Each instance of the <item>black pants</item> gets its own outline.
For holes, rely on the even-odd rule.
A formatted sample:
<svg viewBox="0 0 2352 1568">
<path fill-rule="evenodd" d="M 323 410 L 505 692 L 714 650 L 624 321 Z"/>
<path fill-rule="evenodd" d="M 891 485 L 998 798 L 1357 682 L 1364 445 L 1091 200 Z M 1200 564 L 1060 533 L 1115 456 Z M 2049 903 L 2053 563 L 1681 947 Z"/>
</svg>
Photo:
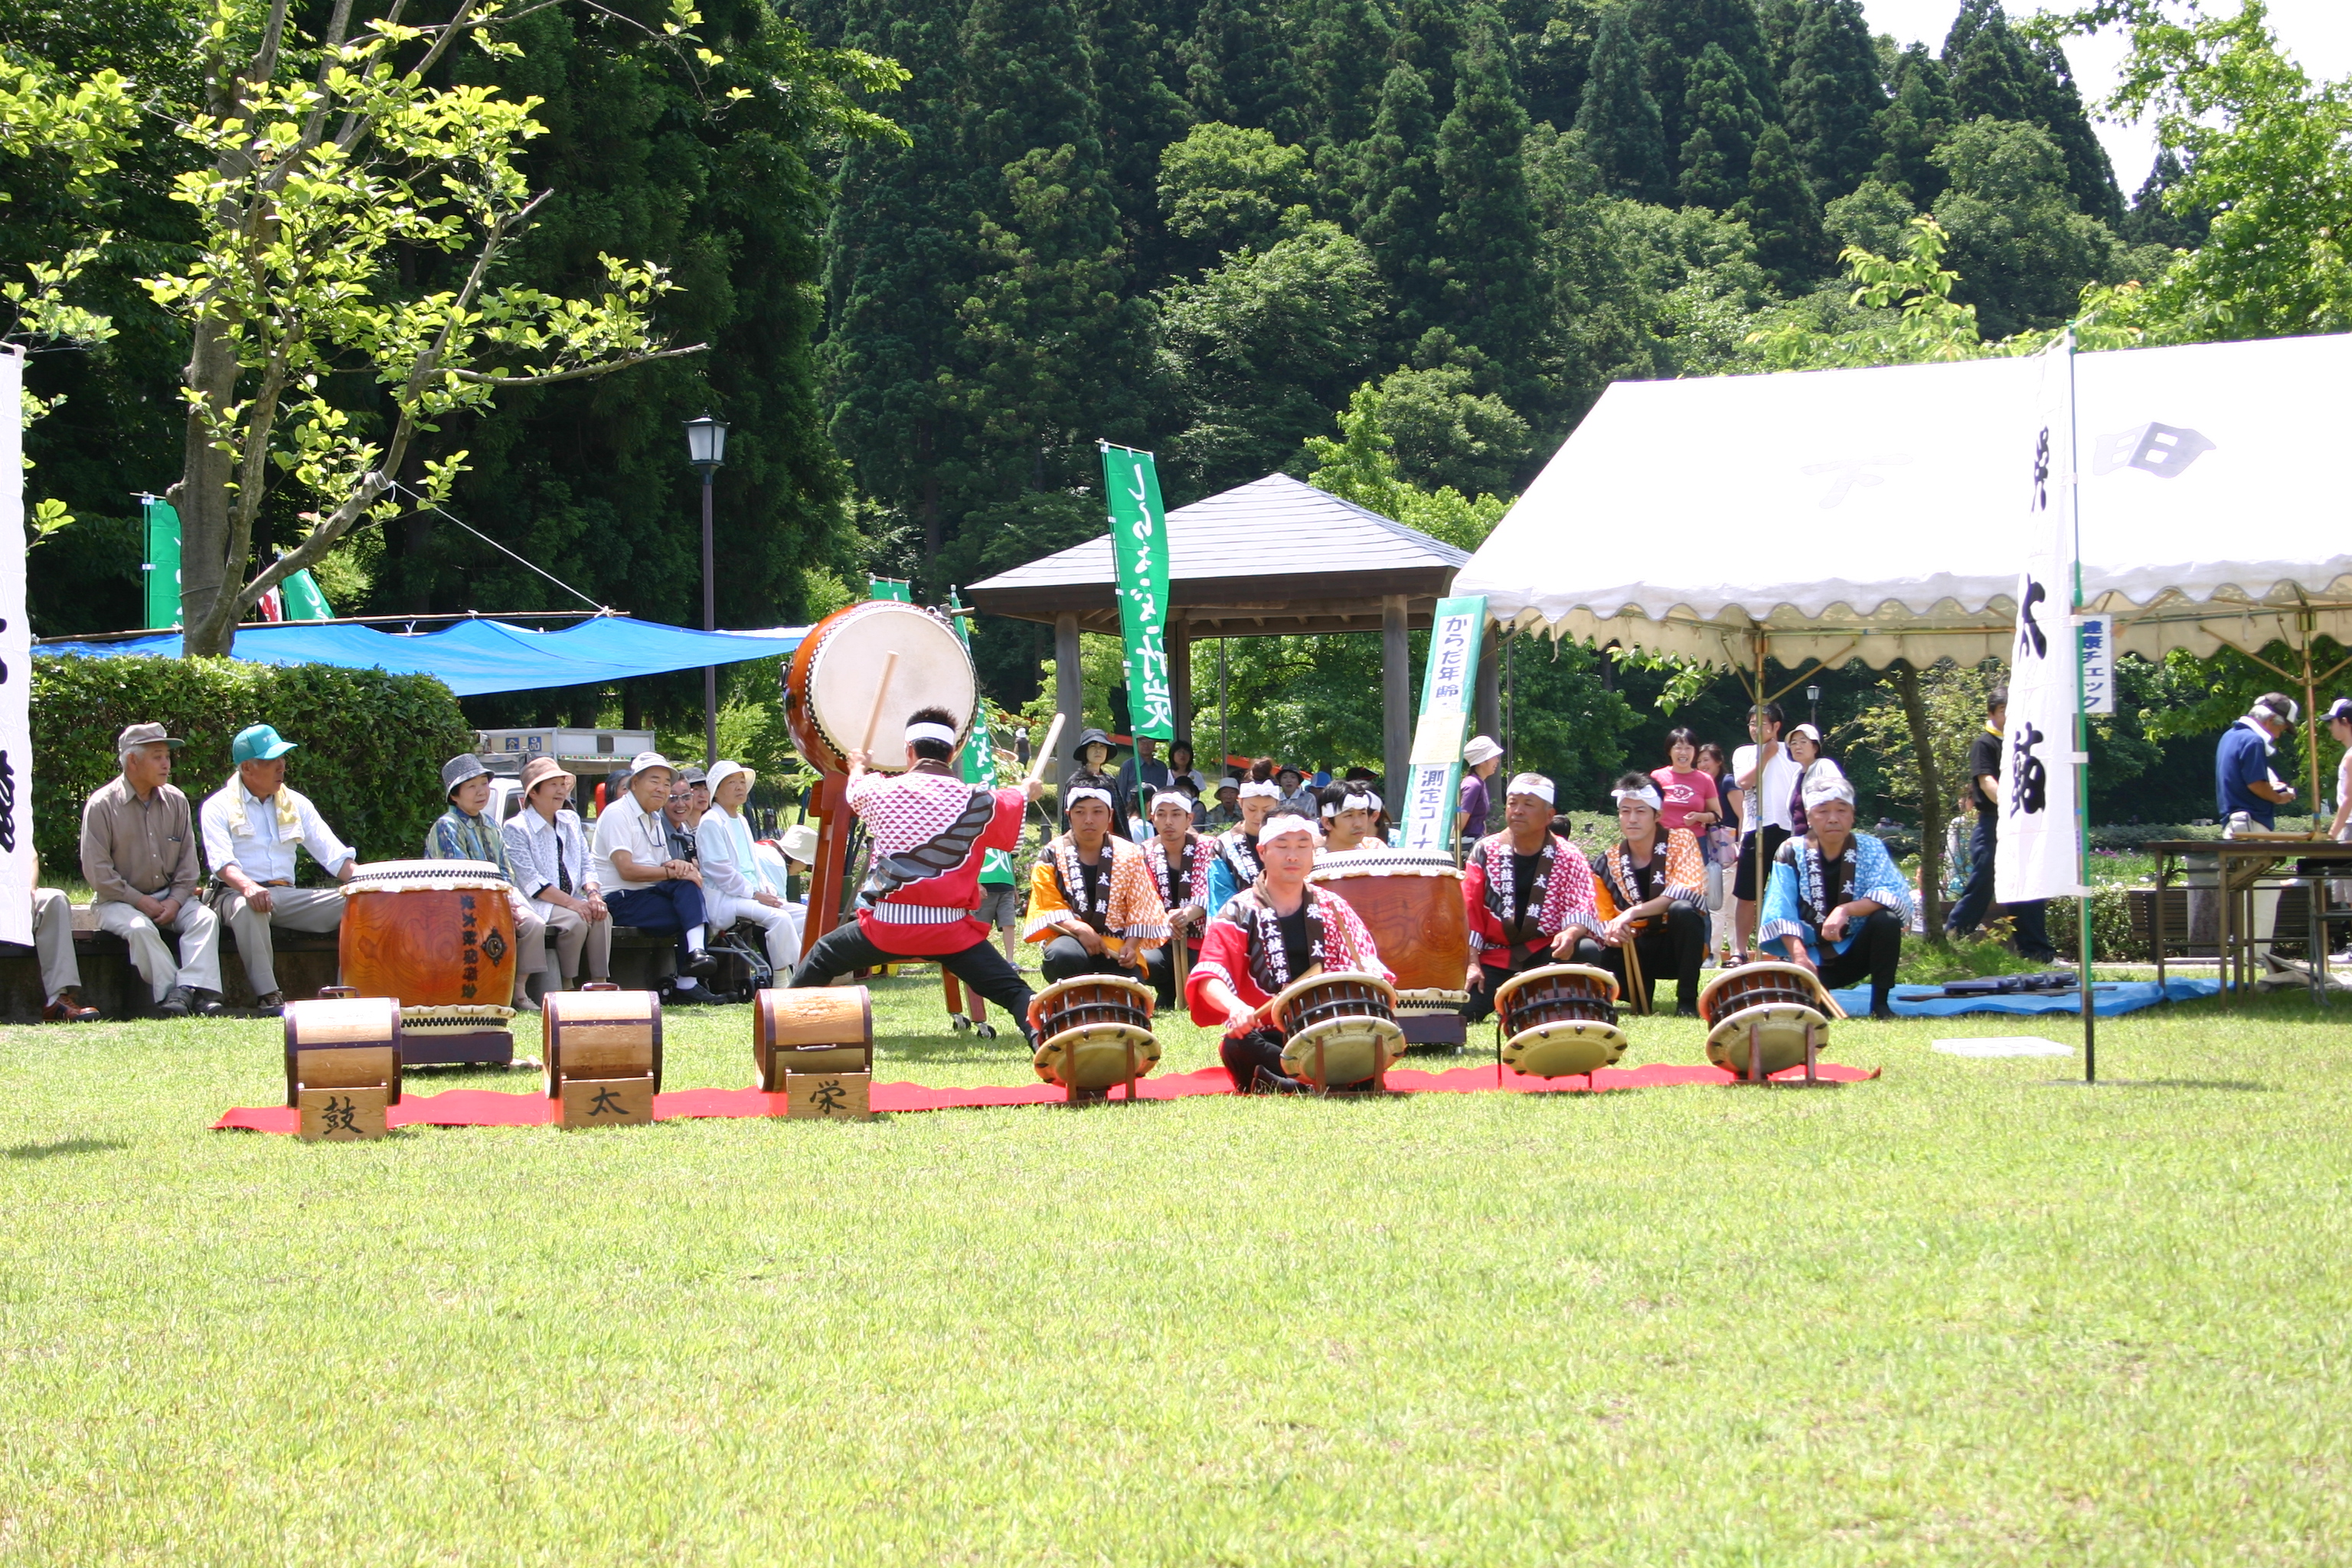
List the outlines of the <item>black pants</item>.
<svg viewBox="0 0 2352 1568">
<path fill-rule="evenodd" d="M 1481 961 L 1480 969 L 1484 985 L 1471 990 L 1464 1016 L 1466 1023 L 1478 1023 L 1493 1016 L 1495 1011 L 1494 995 L 1500 986 L 1517 974 L 1561 962 L 1551 955 L 1549 938 L 1529 946 L 1515 945 L 1507 950 L 1507 963 L 1499 965 Z"/>
<path fill-rule="evenodd" d="M 980 995 L 1008 1012 L 1025 1037 L 1033 1040 L 1027 1010 L 1033 994 L 1012 965 L 986 937 L 956 952 L 940 955 L 891 953 L 875 945 L 854 920 L 843 922 L 807 950 L 791 982 L 793 987 L 827 984 L 835 978 L 858 969 L 877 967 L 894 962 L 936 962 Z"/>
<path fill-rule="evenodd" d="M 1258 1069 L 1290 1083 L 1282 1064 L 1284 1037 L 1271 1029 L 1259 1029 L 1244 1036 L 1226 1035 L 1220 1046 L 1220 1058 L 1238 1093 L 1256 1092 Z M 1333 1084 L 1325 1086 L 1332 1089 L 1350 1089 L 1370 1086 L 1373 1079 L 1368 1078 L 1354 1084 Z"/>
<path fill-rule="evenodd" d="M 1045 945 L 1041 960 L 1041 977 L 1049 985 L 1089 974 L 1110 975 L 1138 981 L 1152 986 L 1161 1006 L 1171 1005 L 1166 991 L 1172 981 L 1163 982 L 1162 975 L 1172 976 L 1172 963 L 1165 947 L 1147 951 L 1140 969 L 1121 964 L 1108 952 L 1090 955 L 1075 937 L 1058 936 Z"/>
<path fill-rule="evenodd" d="M 1787 828 L 1768 825 L 1740 838 L 1738 858 L 1735 870 L 1732 896 L 1737 900 L 1754 900 L 1758 899 L 1758 838 L 1760 832 L 1762 842 L 1761 857 L 1764 879 L 1769 883 L 1770 869 L 1779 850 L 1791 836 Z"/>
<path fill-rule="evenodd" d="M 1900 945 L 1905 928 L 1900 917 L 1883 910 L 1865 918 L 1847 951 L 1840 954 L 1824 946 L 1818 974 L 1825 988 L 1839 989 L 1867 977 L 1871 986 L 1871 1010 L 1874 1016 L 1887 1012 L 1900 955 Z M 1768 959 L 1785 955 L 1768 953 Z"/>
<path fill-rule="evenodd" d="M 1183 1005 L 1176 984 L 1175 943 L 1179 937 L 1153 951 L 1147 959 L 1150 983 L 1154 988 L 1157 1005 L 1162 1011 L 1170 1011 Z M 1187 952 L 1186 976 L 1198 965 L 1199 954 L 1196 950 Z"/>
<path fill-rule="evenodd" d="M 1971 837 L 1969 876 L 1959 900 L 1948 915 L 1945 932 L 1951 938 L 1971 933 L 1992 914 L 1995 905 L 1995 868 L 1998 837 L 1998 812 L 1979 811 Z M 2043 900 L 2034 900 L 2004 906 L 2014 925 L 2014 950 L 2030 960 L 2046 963 L 2057 956 L 2045 931 Z"/>
<path fill-rule="evenodd" d="M 1666 911 L 1663 923 L 1639 932 L 1633 942 L 1645 988 L 1641 1001 L 1645 1009 L 1654 1009 L 1658 980 L 1668 973 L 1676 981 L 1676 1012 L 1684 1016 L 1696 1016 L 1701 968 L 1707 946 L 1710 921 L 1704 911 L 1676 904 Z M 1607 970 L 1623 984 L 1626 980 L 1624 952 L 1587 937 L 1579 943 L 1574 962 Z"/>
</svg>

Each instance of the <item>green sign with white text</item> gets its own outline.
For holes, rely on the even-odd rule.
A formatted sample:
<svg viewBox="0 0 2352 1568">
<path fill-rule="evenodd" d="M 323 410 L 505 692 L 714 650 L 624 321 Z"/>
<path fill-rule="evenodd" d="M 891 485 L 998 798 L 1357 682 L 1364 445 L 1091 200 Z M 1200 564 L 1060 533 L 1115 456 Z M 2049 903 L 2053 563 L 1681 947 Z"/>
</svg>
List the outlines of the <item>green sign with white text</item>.
<svg viewBox="0 0 2352 1568">
<path fill-rule="evenodd" d="M 1152 453 L 1103 443 L 1102 454 L 1126 655 L 1129 716 L 1133 735 L 1168 741 L 1175 737 L 1173 704 L 1164 638 L 1168 587 L 1168 532 Z"/>
</svg>

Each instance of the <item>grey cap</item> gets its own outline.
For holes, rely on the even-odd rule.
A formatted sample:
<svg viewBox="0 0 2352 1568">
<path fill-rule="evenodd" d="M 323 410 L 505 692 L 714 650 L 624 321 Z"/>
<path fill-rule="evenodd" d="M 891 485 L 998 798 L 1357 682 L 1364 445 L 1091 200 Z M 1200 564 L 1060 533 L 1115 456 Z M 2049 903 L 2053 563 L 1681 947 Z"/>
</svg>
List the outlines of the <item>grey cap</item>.
<svg viewBox="0 0 2352 1568">
<path fill-rule="evenodd" d="M 442 777 L 445 788 L 445 798 L 454 795 L 455 789 L 474 777 L 489 776 L 490 771 L 475 753 L 465 753 L 448 760 L 442 768 Z"/>
<path fill-rule="evenodd" d="M 119 733 L 116 749 L 118 754 L 141 745 L 160 743 L 177 750 L 186 743 L 183 739 L 171 737 L 163 724 L 152 722 L 130 724 Z"/>
</svg>

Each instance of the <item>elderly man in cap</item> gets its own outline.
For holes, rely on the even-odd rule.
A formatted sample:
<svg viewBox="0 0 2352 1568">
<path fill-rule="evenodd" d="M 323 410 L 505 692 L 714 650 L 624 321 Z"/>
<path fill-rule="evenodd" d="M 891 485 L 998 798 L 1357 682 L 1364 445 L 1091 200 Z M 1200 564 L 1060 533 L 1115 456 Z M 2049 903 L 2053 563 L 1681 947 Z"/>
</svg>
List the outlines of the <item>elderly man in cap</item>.
<svg viewBox="0 0 2352 1568">
<path fill-rule="evenodd" d="M 485 814 L 492 790 L 490 772 L 477 754 L 466 753 L 446 762 L 442 771 L 446 809 L 428 830 L 423 849 L 426 858 L 473 861 L 495 866 L 509 881 L 509 901 L 515 926 L 517 957 L 513 1005 L 520 1011 L 538 1011 L 538 1004 L 531 994 L 531 982 L 546 973 L 546 923 L 515 883 L 500 827 Z"/>
<path fill-rule="evenodd" d="M 660 753 L 649 752 L 633 757 L 627 795 L 608 803 L 597 818 L 592 850 L 591 868 L 614 920 L 639 930 L 677 935 L 677 972 L 670 999 L 676 1003 L 698 1004 L 711 1000 L 711 993 L 698 982 L 717 971 L 717 959 L 707 952 L 707 911 L 701 873 L 694 862 L 674 852 L 666 810 L 677 772 Z"/>
<path fill-rule="evenodd" d="M 1472 998 L 1465 1016 L 1474 1023 L 1492 1015 L 1496 990 L 1515 974 L 1552 963 L 1573 962 L 1579 943 L 1603 928 L 1595 884 L 1588 859 L 1552 828 L 1556 788 L 1549 778 L 1529 772 L 1514 776 L 1507 786 L 1504 830 L 1476 841 L 1465 859 L 1463 887 L 1471 952 L 1465 984 Z"/>
<path fill-rule="evenodd" d="M 510 876 L 536 915 L 555 935 L 561 985 L 569 990 L 578 983 L 584 957 L 589 980 L 607 980 L 613 921 L 591 868 L 584 831 L 577 813 L 567 806 L 577 782 L 551 757 L 538 756 L 526 764 L 520 780 L 523 805 L 501 829 Z"/>
<path fill-rule="evenodd" d="M 1498 769 L 1503 749 L 1487 735 L 1476 735 L 1468 742 L 1464 751 L 1465 770 L 1461 784 L 1454 826 L 1458 841 L 1472 845 L 1486 835 L 1491 805 L 1487 782 Z"/>
<path fill-rule="evenodd" d="M 341 889 L 304 889 L 294 886 L 298 849 L 305 849 L 339 881 L 348 880 L 356 865 L 356 853 L 338 838 L 308 800 L 285 784 L 286 754 L 298 747 L 266 723 L 241 730 L 233 742 L 232 755 L 238 773 L 202 805 L 200 825 L 204 851 L 214 879 L 208 896 L 234 935 L 262 1016 L 278 1016 L 284 1000 L 274 972 L 273 926 L 321 934 L 340 928 L 345 904 Z"/>
<path fill-rule="evenodd" d="M 1834 763 L 1816 763 L 1805 776 L 1802 801 L 1808 825 L 1804 836 L 1787 840 L 1777 851 L 1763 900 L 1759 950 L 1812 972 L 1825 987 L 1835 989 L 1869 978 L 1871 1017 L 1891 1019 L 1891 993 L 1899 962 L 1900 942 L 1911 911 L 1911 889 L 1880 838 L 1853 831 L 1855 792 Z"/>
<path fill-rule="evenodd" d="M 163 725 L 150 722 L 128 725 L 117 738 L 121 773 L 92 794 L 85 805 L 79 858 L 100 927 L 124 939 L 135 969 L 150 984 L 155 1016 L 208 1016 L 220 1011 L 219 924 L 215 912 L 196 899 L 200 865 L 192 809 L 184 794 L 170 783 L 174 750 L 185 742 L 167 734 Z M 162 933 L 166 930 L 178 937 L 177 956 Z M 70 962 L 71 941 L 68 922 L 64 952 Z M 51 1013 L 60 1005 L 52 987 Z"/>
</svg>

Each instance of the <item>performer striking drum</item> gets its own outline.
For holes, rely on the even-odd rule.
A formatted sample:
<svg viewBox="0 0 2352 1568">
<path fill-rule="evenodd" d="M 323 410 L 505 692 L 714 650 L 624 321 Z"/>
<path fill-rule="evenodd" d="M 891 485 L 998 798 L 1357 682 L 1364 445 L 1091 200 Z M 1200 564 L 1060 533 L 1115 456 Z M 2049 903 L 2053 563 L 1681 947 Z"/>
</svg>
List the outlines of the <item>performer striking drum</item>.
<svg viewBox="0 0 2352 1568">
<path fill-rule="evenodd" d="M 1612 788 L 1622 835 L 1619 844 L 1590 858 L 1602 925 L 1579 945 L 1576 962 L 1601 967 L 1626 984 L 1624 945 L 1632 942 L 1640 971 L 1644 1009 L 1650 1005 L 1659 975 L 1669 973 L 1676 979 L 1676 1014 L 1695 1017 L 1707 935 L 1703 864 L 1696 837 L 1687 828 L 1659 832 L 1664 800 L 1649 776 L 1629 772 Z"/>
<path fill-rule="evenodd" d="M 1030 990 L 1010 963 L 989 943 L 990 929 L 973 915 L 980 902 L 977 879 L 987 850 L 1017 847 L 1027 804 L 1044 797 L 1045 785 L 1034 778 L 1024 787 L 992 788 L 964 784 L 952 766 L 960 727 L 951 712 L 928 706 L 911 713 L 903 731 L 910 770 L 896 776 L 871 773 L 864 750 L 849 752 L 848 805 L 869 829 L 873 847 L 871 871 L 857 896 L 856 922 L 841 925 L 809 947 L 792 981 L 794 987 L 826 984 L 842 973 L 901 959 L 934 960 L 982 996 L 1010 1013 L 1027 1037 Z"/>
<path fill-rule="evenodd" d="M 1393 981 L 1362 921 L 1345 900 L 1307 883 L 1316 853 L 1314 825 L 1303 816 L 1285 814 L 1265 821 L 1255 847 L 1264 868 L 1252 885 L 1236 894 L 1208 924 L 1200 961 L 1188 978 L 1185 1000 L 1198 1026 L 1226 1025 L 1220 1057 L 1239 1092 L 1297 1092 L 1306 1086 L 1280 1070 L 1285 1040 L 1261 1016 L 1267 1002 L 1295 982 L 1318 973 L 1365 972 Z"/>
<path fill-rule="evenodd" d="M 1824 987 L 1834 989 L 1869 977 L 1872 1018 L 1891 1019 L 1890 995 L 1899 961 L 1900 942 L 1911 910 L 1911 891 L 1881 839 L 1854 830 L 1854 794 L 1850 782 L 1832 765 L 1816 764 L 1804 784 L 1807 833 L 1782 845 L 1775 858 L 1764 899 L 1759 947 L 1769 954 L 1782 948 L 1789 962 L 1814 973 Z"/>
<path fill-rule="evenodd" d="M 1214 917 L 1233 897 L 1254 883 L 1262 870 L 1258 854 L 1259 833 L 1279 796 L 1280 790 L 1270 777 L 1254 779 L 1239 786 L 1240 824 L 1216 837 L 1216 857 L 1211 866 L 1207 885 L 1209 914 Z M 1262 762 L 1257 768 L 1271 770 Z"/>
<path fill-rule="evenodd" d="M 1156 970 L 1169 962 L 1164 952 L 1152 957 L 1170 934 L 1166 911 L 1139 848 L 1113 833 L 1115 793 L 1096 784 L 1080 784 L 1066 790 L 1063 805 L 1071 827 L 1048 841 L 1033 868 L 1024 940 L 1045 944 L 1040 969 L 1049 985 L 1090 973 L 1156 981 Z"/>
<path fill-rule="evenodd" d="M 1172 789 L 1158 793 L 1151 802 L 1150 820 L 1156 832 L 1141 846 L 1146 864 L 1169 917 L 1172 940 L 1162 951 L 1172 960 L 1175 942 L 1185 942 L 1188 956 L 1198 955 L 1202 939 L 1210 869 L 1216 854 L 1216 843 L 1192 831 L 1192 801 L 1180 791 Z M 1153 968 L 1158 1005 L 1164 1008 L 1175 1005 L 1175 965 L 1171 962 Z"/>
<path fill-rule="evenodd" d="M 1471 1023 L 1492 1016 L 1495 987 L 1512 975 L 1549 963 L 1572 962 L 1579 943 L 1601 926 L 1591 870 L 1584 857 L 1565 838 L 1550 830 L 1556 790 L 1549 778 L 1530 773 L 1516 775 L 1508 784 L 1504 830 L 1477 841 L 1465 864 L 1462 893 L 1469 929 L 1470 960 L 1465 974 L 1470 999 L 1465 1016 Z"/>
</svg>

